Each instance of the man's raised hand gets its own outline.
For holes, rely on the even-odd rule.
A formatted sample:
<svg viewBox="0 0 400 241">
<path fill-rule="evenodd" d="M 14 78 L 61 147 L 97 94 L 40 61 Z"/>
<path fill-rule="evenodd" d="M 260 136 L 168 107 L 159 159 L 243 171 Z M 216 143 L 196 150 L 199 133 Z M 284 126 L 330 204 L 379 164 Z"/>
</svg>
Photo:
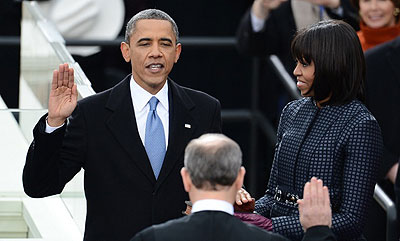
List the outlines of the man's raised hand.
<svg viewBox="0 0 400 241">
<path fill-rule="evenodd" d="M 326 226 L 331 227 L 332 223 L 332 213 L 330 205 L 330 201 L 328 187 L 324 186 L 322 180 L 313 177 L 310 182 L 307 182 L 304 187 L 303 195 L 303 199 L 297 201 L 299 206 L 300 222 L 305 232 L 309 228 L 315 226 Z"/>
<path fill-rule="evenodd" d="M 69 116 L 71 115 L 77 104 L 77 96 L 78 98 L 77 87 L 74 81 L 74 72 L 73 68 L 69 68 L 68 64 L 66 63 L 64 64 L 60 64 L 59 69 L 53 71 L 53 77 L 49 99 L 48 108 L 48 119 L 47 121 L 49 125 L 54 127 L 62 125 Z"/>
</svg>

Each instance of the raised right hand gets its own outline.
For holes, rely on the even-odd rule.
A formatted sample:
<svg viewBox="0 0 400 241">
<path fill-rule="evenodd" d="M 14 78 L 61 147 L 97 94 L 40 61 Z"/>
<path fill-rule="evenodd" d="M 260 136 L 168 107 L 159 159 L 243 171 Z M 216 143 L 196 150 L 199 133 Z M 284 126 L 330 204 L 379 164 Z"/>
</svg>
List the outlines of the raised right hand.
<svg viewBox="0 0 400 241">
<path fill-rule="evenodd" d="M 309 228 L 315 226 L 326 226 L 331 227 L 332 223 L 332 211 L 330 205 L 330 201 L 328 187 L 324 186 L 322 180 L 313 177 L 310 182 L 307 182 L 304 187 L 303 194 L 303 199 L 297 201 L 299 210 L 299 216 L 300 222 L 305 232 Z"/>
<path fill-rule="evenodd" d="M 69 68 L 68 64 L 66 63 L 61 65 L 60 63 L 59 70 L 53 70 L 53 77 L 49 99 L 48 108 L 48 119 L 47 121 L 50 126 L 59 126 L 63 124 L 67 118 L 71 115 L 77 104 L 77 96 L 78 98 L 77 87 L 74 81 L 74 72 L 73 68 Z"/>
<path fill-rule="evenodd" d="M 281 4 L 282 3 L 288 1 L 286 0 L 255 0 L 253 3 L 251 12 L 257 17 L 262 19 L 266 19 L 268 16 L 270 11 L 275 9 L 279 7 Z"/>
</svg>

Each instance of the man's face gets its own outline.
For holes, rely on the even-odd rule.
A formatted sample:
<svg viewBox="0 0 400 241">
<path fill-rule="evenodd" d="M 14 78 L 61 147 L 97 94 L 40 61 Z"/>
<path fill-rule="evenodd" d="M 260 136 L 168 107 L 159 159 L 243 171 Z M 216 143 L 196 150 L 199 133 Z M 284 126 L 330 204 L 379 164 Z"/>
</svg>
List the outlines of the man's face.
<svg viewBox="0 0 400 241">
<path fill-rule="evenodd" d="M 176 43 L 176 38 L 172 28 L 172 24 L 168 21 L 164 20 L 144 19 L 136 22 L 135 31 L 131 36 L 129 45 L 126 43 L 121 43 L 121 51 L 126 62 L 131 62 L 132 72 L 134 80 L 143 88 L 152 94 L 156 94 L 163 86 L 174 64 L 179 58 L 181 50 L 181 45 Z"/>
</svg>

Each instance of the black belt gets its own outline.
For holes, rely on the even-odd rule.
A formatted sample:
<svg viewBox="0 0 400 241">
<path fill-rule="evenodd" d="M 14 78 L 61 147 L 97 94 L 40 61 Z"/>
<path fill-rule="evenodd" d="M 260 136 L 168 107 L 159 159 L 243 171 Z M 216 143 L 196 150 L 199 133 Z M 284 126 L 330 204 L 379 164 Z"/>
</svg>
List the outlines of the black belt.
<svg viewBox="0 0 400 241">
<path fill-rule="evenodd" d="M 293 205 L 295 206 L 299 205 L 297 203 L 297 201 L 299 198 L 300 197 L 296 194 L 291 193 L 283 191 L 282 190 L 278 188 L 278 185 L 275 190 L 275 194 L 273 198 L 277 201 L 280 202 Z"/>
</svg>

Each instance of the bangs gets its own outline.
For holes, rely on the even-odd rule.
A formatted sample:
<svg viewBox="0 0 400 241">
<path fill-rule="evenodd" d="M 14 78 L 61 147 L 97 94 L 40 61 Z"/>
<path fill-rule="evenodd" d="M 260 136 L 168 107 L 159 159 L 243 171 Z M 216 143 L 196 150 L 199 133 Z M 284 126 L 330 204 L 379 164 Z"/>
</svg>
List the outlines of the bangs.
<svg viewBox="0 0 400 241">
<path fill-rule="evenodd" d="M 309 35 L 304 34 L 305 30 L 301 30 L 295 37 L 292 42 L 291 47 L 292 56 L 295 61 L 299 61 L 302 64 L 309 64 L 313 61 L 312 52 L 312 43 L 311 38 L 308 37 Z"/>
</svg>

